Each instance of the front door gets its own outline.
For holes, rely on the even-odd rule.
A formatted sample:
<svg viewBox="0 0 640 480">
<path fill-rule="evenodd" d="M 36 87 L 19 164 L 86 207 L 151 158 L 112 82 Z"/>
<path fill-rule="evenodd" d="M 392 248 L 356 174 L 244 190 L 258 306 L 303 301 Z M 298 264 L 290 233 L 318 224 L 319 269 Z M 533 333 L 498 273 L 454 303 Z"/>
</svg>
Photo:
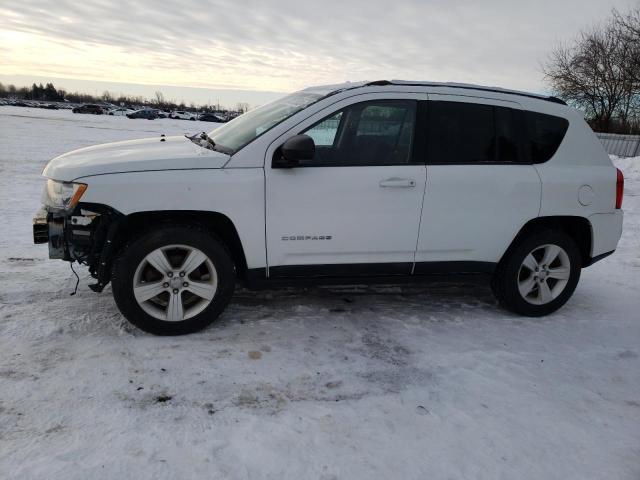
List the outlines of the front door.
<svg viewBox="0 0 640 480">
<path fill-rule="evenodd" d="M 266 233 L 269 277 L 312 276 L 344 276 L 408 274 L 412 272 L 426 177 L 425 164 L 415 162 L 413 152 L 417 105 L 417 101 L 372 94 L 359 97 L 359 101 L 345 100 L 316 114 L 281 139 L 268 151 L 265 166 L 266 188 Z M 286 139 L 302 132 L 313 138 L 316 145 L 316 153 L 313 159 L 301 162 L 299 167 L 287 169 L 271 168 L 271 156 Z"/>
</svg>

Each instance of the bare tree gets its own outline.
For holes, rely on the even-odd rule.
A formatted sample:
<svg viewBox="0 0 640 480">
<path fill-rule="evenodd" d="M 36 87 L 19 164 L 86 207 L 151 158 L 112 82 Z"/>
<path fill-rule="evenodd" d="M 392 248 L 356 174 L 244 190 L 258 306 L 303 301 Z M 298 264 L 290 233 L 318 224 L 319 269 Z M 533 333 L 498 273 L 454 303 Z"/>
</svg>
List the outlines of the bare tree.
<svg viewBox="0 0 640 480">
<path fill-rule="evenodd" d="M 249 110 L 249 104 L 245 102 L 238 102 L 236 108 L 236 109 L 240 114 L 245 113 Z"/>
<path fill-rule="evenodd" d="M 111 103 L 115 100 L 114 99 L 110 92 L 107 90 L 105 90 L 102 95 L 102 97 L 101 97 L 104 102 Z"/>
<path fill-rule="evenodd" d="M 632 63 L 635 68 L 635 73 L 640 72 L 639 64 L 640 66 L 640 6 L 637 6 L 626 13 L 622 13 L 615 9 L 612 9 L 613 23 L 618 32 L 625 40 L 631 52 L 632 58 Z M 635 81 L 640 81 L 637 77 Z"/>
<path fill-rule="evenodd" d="M 628 75 L 634 83 L 633 87 L 636 91 L 640 91 L 640 6 L 637 6 L 628 12 L 623 14 L 614 8 L 612 12 L 614 24 L 619 34 L 624 40 L 629 52 L 629 70 Z"/>
<path fill-rule="evenodd" d="M 573 105 L 584 110 L 586 117 L 596 130 L 606 132 L 621 128 L 627 129 L 631 123 L 635 124 L 639 103 L 640 55 L 640 36 L 634 37 L 620 21 L 619 13 L 614 11 L 611 18 L 604 24 L 581 32 L 573 45 L 560 45 L 554 49 L 543 71 L 546 78 L 556 95 Z M 636 13 L 634 18 L 632 14 L 627 14 L 622 17 L 640 32 L 640 16 Z"/>
<path fill-rule="evenodd" d="M 155 94 L 156 103 L 159 105 L 163 105 L 165 102 L 164 96 L 162 92 L 160 91 L 156 91 Z"/>
</svg>

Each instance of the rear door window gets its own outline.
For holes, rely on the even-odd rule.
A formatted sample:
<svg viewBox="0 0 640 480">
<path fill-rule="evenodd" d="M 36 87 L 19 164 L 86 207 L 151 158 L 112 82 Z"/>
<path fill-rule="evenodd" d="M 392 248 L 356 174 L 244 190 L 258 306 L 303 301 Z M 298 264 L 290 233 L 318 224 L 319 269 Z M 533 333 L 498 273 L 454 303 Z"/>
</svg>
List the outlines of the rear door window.
<svg viewBox="0 0 640 480">
<path fill-rule="evenodd" d="M 495 158 L 495 131 L 492 106 L 459 102 L 435 101 L 429 103 L 428 114 L 429 118 L 428 137 L 428 157 L 431 163 L 449 163 L 453 164 L 466 163 L 489 162 Z"/>
<path fill-rule="evenodd" d="M 520 163 L 521 159 L 520 151 L 521 115 L 519 110 L 491 105 L 461 102 L 439 101 L 431 101 L 428 105 L 428 136 L 427 140 L 428 162 L 432 164 L 516 163 Z"/>
</svg>

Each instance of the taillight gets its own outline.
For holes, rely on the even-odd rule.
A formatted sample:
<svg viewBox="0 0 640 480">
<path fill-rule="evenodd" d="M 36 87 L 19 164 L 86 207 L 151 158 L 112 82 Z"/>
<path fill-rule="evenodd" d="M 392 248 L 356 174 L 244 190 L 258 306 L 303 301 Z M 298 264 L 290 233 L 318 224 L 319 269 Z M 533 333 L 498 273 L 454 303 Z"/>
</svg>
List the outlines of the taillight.
<svg viewBox="0 0 640 480">
<path fill-rule="evenodd" d="M 623 199 L 624 183 L 624 177 L 622 172 L 620 169 L 616 169 L 617 171 L 616 194 L 616 198 L 615 209 L 621 209 Z"/>
</svg>

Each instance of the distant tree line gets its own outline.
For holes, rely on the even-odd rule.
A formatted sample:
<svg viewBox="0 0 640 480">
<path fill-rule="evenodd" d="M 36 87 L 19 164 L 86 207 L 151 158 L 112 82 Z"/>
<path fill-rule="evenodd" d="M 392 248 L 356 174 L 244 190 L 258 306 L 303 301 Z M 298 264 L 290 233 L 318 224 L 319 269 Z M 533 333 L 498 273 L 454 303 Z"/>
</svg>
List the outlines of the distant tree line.
<svg viewBox="0 0 640 480">
<path fill-rule="evenodd" d="M 39 84 L 33 83 L 32 87 L 17 87 L 11 84 L 7 85 L 0 83 L 0 98 L 10 98 L 20 100 L 30 100 L 50 102 L 57 102 L 66 101 L 74 103 L 104 103 L 131 106 L 147 106 L 164 110 L 187 110 L 194 111 L 198 109 L 192 101 L 188 106 L 183 102 L 178 103 L 170 100 L 166 100 L 162 92 L 156 91 L 154 99 L 148 99 L 142 96 L 114 95 L 110 91 L 105 91 L 99 96 L 75 92 L 71 93 L 61 89 L 56 89 L 53 83 Z M 218 105 L 200 107 L 199 110 L 206 111 L 213 111 L 230 112 L 225 108 Z M 249 108 L 248 103 L 238 103 L 234 112 L 245 113 Z"/>
<path fill-rule="evenodd" d="M 617 133 L 640 133 L 640 5 L 624 13 L 614 10 L 606 21 L 582 31 L 573 43 L 558 45 L 552 52 L 543 70 L 546 78 L 555 95 L 584 111 L 586 119 L 595 131 Z"/>
<path fill-rule="evenodd" d="M 47 83 L 44 87 L 42 83 L 38 85 L 34 83 L 31 87 L 22 87 L 18 88 L 13 85 L 8 85 L 6 86 L 0 83 L 0 97 L 5 97 L 28 100 L 61 101 L 65 100 L 65 91 L 56 89 L 52 83 Z"/>
</svg>

